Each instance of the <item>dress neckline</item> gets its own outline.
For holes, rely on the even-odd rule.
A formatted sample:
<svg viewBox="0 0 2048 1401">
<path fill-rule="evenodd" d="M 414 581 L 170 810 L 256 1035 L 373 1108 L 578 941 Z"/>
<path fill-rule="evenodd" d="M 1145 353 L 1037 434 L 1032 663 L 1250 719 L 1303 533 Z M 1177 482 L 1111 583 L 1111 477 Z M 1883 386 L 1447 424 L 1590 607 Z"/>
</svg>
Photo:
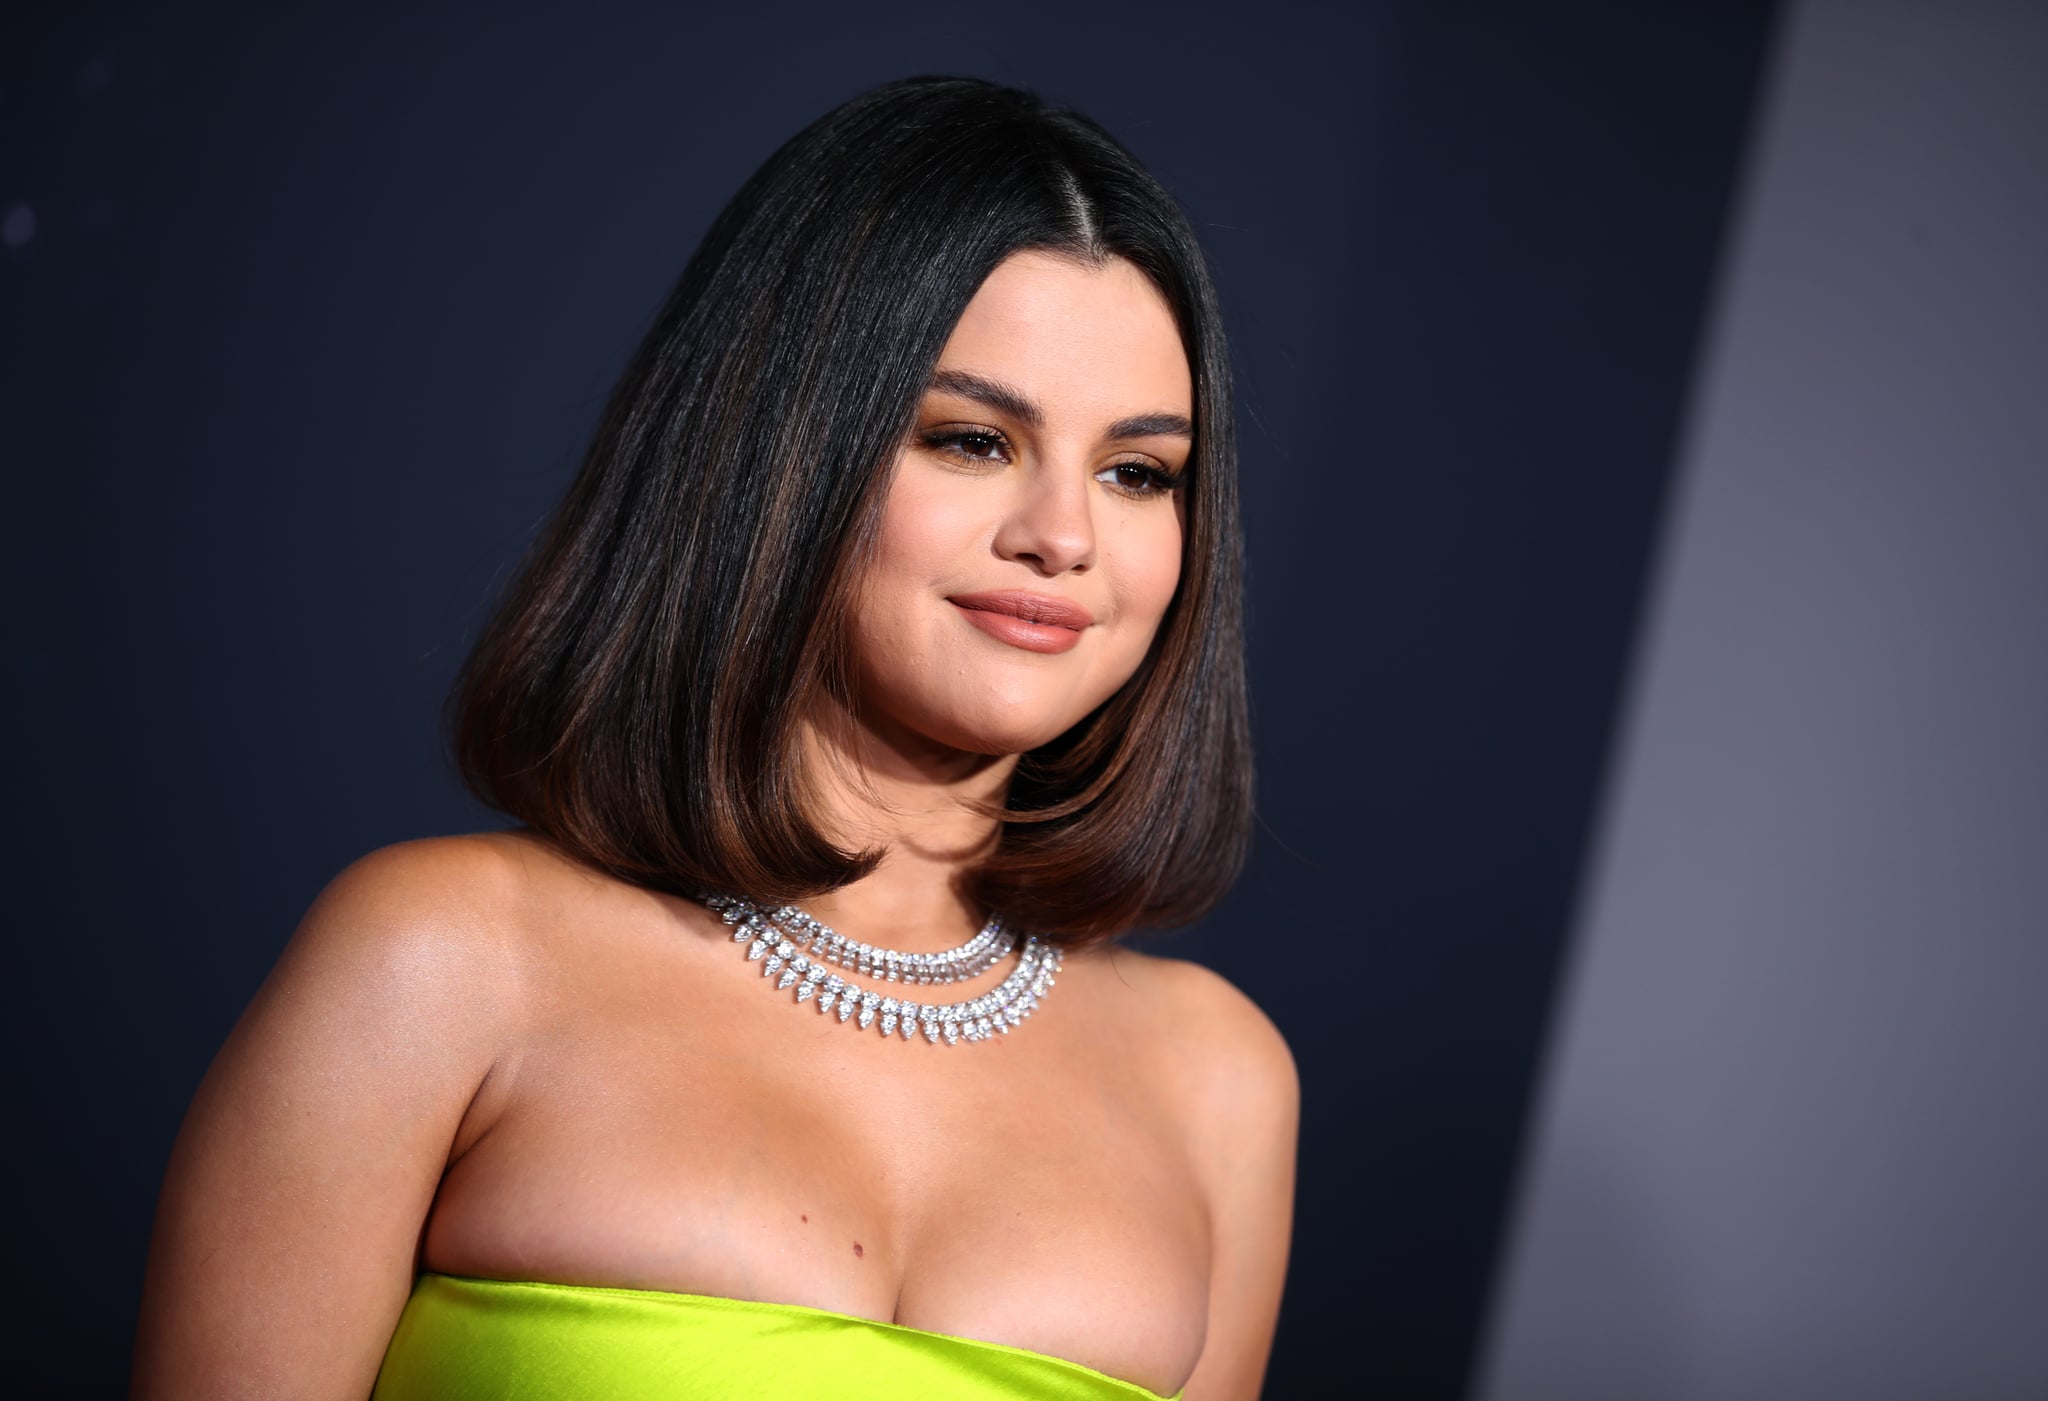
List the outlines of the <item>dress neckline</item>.
<svg viewBox="0 0 2048 1401">
<path fill-rule="evenodd" d="M 1142 1401 L 1179 1401 L 1185 1389 L 1166 1397 L 1132 1381 L 1110 1375 L 1070 1359 L 1009 1344 L 947 1333 L 811 1306 L 648 1289 L 600 1285 L 577 1285 L 535 1280 L 504 1280 L 427 1270 L 421 1276 L 432 1275 L 464 1286 L 617 1297 L 664 1302 L 673 1306 L 815 1318 L 859 1325 L 884 1332 L 938 1340 L 944 1343 L 1026 1358 L 1085 1375 L 1106 1385 L 1121 1388 Z"/>
</svg>

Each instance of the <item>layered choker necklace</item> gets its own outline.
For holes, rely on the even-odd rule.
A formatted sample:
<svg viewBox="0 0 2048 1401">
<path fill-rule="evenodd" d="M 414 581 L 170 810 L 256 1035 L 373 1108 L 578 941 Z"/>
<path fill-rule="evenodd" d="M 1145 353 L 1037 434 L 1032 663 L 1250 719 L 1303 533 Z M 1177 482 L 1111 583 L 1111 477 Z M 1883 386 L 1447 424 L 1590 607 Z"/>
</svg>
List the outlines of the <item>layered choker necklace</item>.
<svg viewBox="0 0 2048 1401">
<path fill-rule="evenodd" d="M 883 1037 L 911 1041 L 920 1033 L 931 1044 L 987 1041 L 1022 1024 L 1054 983 L 1062 951 L 1032 935 L 1025 935 L 1017 965 L 999 985 L 978 997 L 930 1004 L 858 986 L 832 970 L 833 966 L 891 984 L 924 986 L 956 983 L 992 970 L 1017 944 L 1017 936 L 995 915 L 967 942 L 939 953 L 916 953 L 880 948 L 840 934 L 791 905 L 768 911 L 740 898 L 716 894 L 700 897 L 732 930 L 734 939 L 777 990 L 793 990 L 795 1003 L 813 1002 L 820 1012 L 863 1031 L 878 1024 Z"/>
</svg>

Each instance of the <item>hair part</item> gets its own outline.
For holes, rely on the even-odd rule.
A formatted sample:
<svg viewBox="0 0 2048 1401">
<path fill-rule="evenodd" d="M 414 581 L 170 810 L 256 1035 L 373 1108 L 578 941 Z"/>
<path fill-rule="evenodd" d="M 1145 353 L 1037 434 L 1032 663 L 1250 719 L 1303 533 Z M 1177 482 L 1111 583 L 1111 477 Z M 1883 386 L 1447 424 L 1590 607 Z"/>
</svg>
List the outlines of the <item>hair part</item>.
<svg viewBox="0 0 2048 1401">
<path fill-rule="evenodd" d="M 1022 926 L 1071 944 L 1200 917 L 1234 881 L 1248 845 L 1252 792 L 1242 630 L 1242 567 L 1228 358 L 1213 290 L 1194 233 L 1168 193 L 1096 123 L 1027 93 L 968 78 L 911 78 L 873 89 L 827 114 L 776 150 L 717 217 L 617 384 L 579 469 L 461 670 L 447 705 L 452 757 L 473 793 L 590 864 L 633 883 L 686 896 L 719 889 L 779 903 L 828 891 L 871 871 L 881 853 L 841 851 L 819 829 L 801 727 L 823 701 L 857 706 L 847 648 L 851 604 L 877 532 L 889 476 L 940 353 L 969 300 L 1000 261 L 1031 248 L 1099 264 L 1120 256 L 1146 272 L 1173 310 L 1191 366 L 1195 422 L 1181 584 L 1144 662 L 1115 696 L 1054 741 L 1019 758 L 995 847 L 969 893 Z"/>
</svg>

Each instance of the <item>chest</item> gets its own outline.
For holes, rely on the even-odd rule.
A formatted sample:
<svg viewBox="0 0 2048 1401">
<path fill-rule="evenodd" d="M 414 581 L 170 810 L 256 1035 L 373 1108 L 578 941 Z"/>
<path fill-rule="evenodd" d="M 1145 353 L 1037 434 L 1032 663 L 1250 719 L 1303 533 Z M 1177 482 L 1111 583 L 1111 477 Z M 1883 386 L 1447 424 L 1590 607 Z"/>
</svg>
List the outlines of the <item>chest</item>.
<svg viewBox="0 0 2048 1401">
<path fill-rule="evenodd" d="M 1115 1044 L 1094 1036 L 1083 995 L 1054 1002 L 1011 1036 L 985 1045 L 938 1046 L 881 1039 L 744 985 L 701 987 L 717 966 L 672 983 L 661 971 L 600 983 L 558 1001 L 510 1066 L 487 1130 L 447 1172 L 429 1218 L 422 1263 L 443 1273 L 598 1284 L 807 1305 L 1048 1352 L 1171 1394 L 1194 1366 L 1205 1334 L 1209 1241 L 1206 1207 L 1171 1122 Z"/>
</svg>

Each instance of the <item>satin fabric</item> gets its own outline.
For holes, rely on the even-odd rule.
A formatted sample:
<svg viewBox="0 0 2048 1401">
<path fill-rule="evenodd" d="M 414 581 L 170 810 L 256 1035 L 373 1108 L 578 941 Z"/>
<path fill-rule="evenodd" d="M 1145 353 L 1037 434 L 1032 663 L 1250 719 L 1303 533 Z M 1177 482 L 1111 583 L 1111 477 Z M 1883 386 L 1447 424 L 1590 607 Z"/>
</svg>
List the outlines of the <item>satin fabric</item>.
<svg viewBox="0 0 2048 1401">
<path fill-rule="evenodd" d="M 804 1307 L 651 1291 L 473 1279 L 429 1272 L 419 1276 L 387 1351 L 371 1401 L 523 1401 L 542 1398 L 602 1397 L 628 1401 L 807 1401 L 897 1401 L 928 1397 L 959 1401 L 1175 1401 L 1073 1362 L 1013 1347 Z"/>
</svg>

